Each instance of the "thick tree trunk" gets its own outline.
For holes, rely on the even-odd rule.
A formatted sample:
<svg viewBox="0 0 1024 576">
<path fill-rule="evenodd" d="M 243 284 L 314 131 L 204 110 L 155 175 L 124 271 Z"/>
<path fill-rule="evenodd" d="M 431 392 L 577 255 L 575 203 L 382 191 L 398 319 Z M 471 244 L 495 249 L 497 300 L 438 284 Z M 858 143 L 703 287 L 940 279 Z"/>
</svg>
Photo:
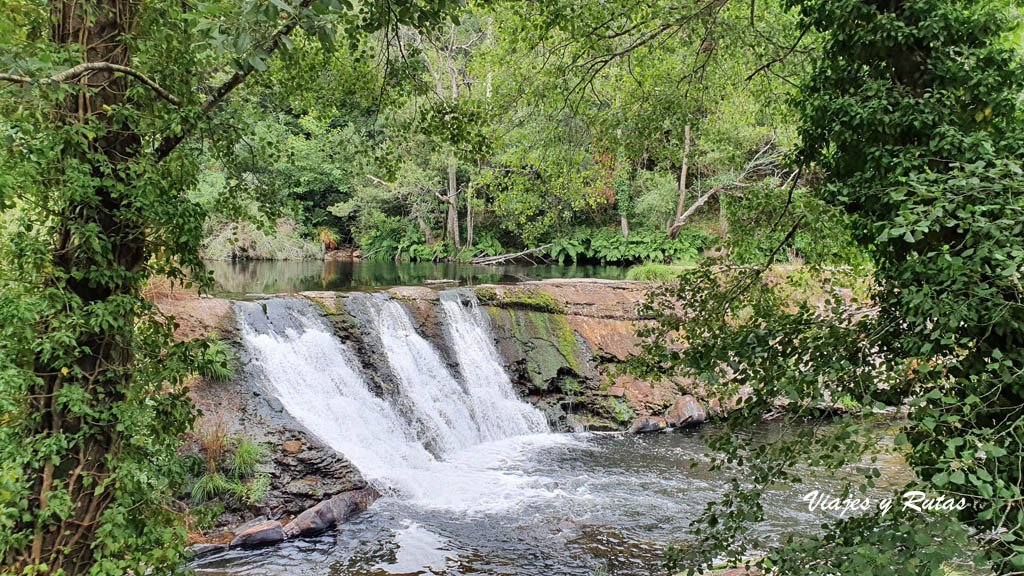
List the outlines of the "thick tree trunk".
<svg viewBox="0 0 1024 576">
<path fill-rule="evenodd" d="M 454 243 L 457 250 L 461 250 L 462 247 L 460 238 L 457 207 L 457 165 L 454 155 L 449 157 L 448 172 L 448 194 L 447 201 L 448 205 L 447 222 L 447 235 Z"/>
<path fill-rule="evenodd" d="M 79 354 L 70 367 L 42 355 L 34 362 L 39 384 L 28 392 L 32 398 L 30 409 L 38 418 L 31 433 L 34 437 L 64 438 L 75 457 L 46 461 L 35 482 L 33 504 L 41 511 L 48 510 L 51 491 L 60 488 L 67 492 L 69 514 L 59 527 L 37 528 L 33 539 L 21 550 L 8 550 L 2 563 L 20 573 L 20 566 L 46 564 L 52 572 L 61 570 L 70 575 L 88 573 L 95 554 L 90 547 L 103 524 L 100 519 L 115 496 L 116 489 L 95 490 L 113 473 L 107 462 L 118 459 L 121 449 L 120 437 L 115 426 L 96 426 L 88 413 L 77 413 L 57 399 L 62 389 L 74 387 L 111 405 L 124 400 L 133 352 L 125 345 L 131 341 L 133 321 L 122 319 L 118 329 L 98 330 L 83 328 L 75 336 Z M 127 295 L 137 297 L 141 289 L 135 272 L 144 262 L 146 233 L 129 214 L 136 209 L 125 205 L 116 191 L 117 182 L 124 183 L 124 173 L 118 168 L 139 151 L 140 136 L 125 125 L 114 126 L 106 111 L 124 105 L 129 77 L 99 69 L 81 77 L 82 90 L 72 94 L 53 112 L 64 125 L 89 125 L 106 129 L 86 150 L 69 150 L 82 164 L 95 166 L 94 201 L 77 203 L 75 214 L 65 214 L 54 230 L 53 263 L 66 279 L 63 290 L 75 296 L 81 309 Z M 130 38 L 133 32 L 138 4 L 125 0 L 93 0 L 85 2 L 56 2 L 51 5 L 51 39 L 60 46 L 75 47 L 82 63 L 105 63 L 131 67 Z M 82 230 L 88 227 L 109 247 L 112 260 L 99 260 L 96 249 L 83 248 Z M 97 281 L 88 272 L 102 269 L 129 279 Z M 103 164 L 114 167 L 114 173 L 105 173 Z M 91 154 L 106 160 L 92 160 Z"/>
<path fill-rule="evenodd" d="M 432 246 L 437 242 L 430 228 L 418 213 L 416 216 L 417 223 L 421 230 L 424 235 L 425 240 L 428 246 Z"/>
<path fill-rule="evenodd" d="M 621 232 L 624 238 L 629 238 L 629 230 L 627 217 L 624 213 L 620 212 L 620 220 Z"/>
<path fill-rule="evenodd" d="M 679 182 L 679 196 L 675 216 L 673 223 L 677 222 L 681 217 L 685 208 L 688 164 L 688 157 L 690 150 L 690 125 L 685 125 L 684 136 L 685 143 Z"/>
</svg>

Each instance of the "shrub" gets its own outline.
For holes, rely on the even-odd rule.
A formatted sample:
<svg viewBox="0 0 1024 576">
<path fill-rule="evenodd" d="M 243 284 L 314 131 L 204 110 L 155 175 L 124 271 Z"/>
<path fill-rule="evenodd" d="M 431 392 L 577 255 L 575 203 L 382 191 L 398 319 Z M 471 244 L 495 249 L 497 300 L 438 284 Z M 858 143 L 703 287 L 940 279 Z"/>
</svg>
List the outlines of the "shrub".
<svg viewBox="0 0 1024 576">
<path fill-rule="evenodd" d="M 648 263 L 639 266 L 635 266 L 629 269 L 626 276 L 627 280 L 648 281 L 666 282 L 679 279 L 685 268 L 678 266 Z"/>
<path fill-rule="evenodd" d="M 228 467 L 232 474 L 239 478 L 252 476 L 255 472 L 257 466 L 266 458 L 266 450 L 263 445 L 254 442 L 246 438 L 238 438 L 235 443 L 235 447 L 228 462 Z"/>
<path fill-rule="evenodd" d="M 547 251 L 549 255 L 560 263 L 597 262 L 604 264 L 631 264 L 643 262 L 693 264 L 700 258 L 700 253 L 710 242 L 710 236 L 701 230 L 691 229 L 684 229 L 675 240 L 669 239 L 664 230 L 640 230 L 625 238 L 616 230 L 604 228 L 594 230 L 581 228 L 564 237 L 555 240 Z"/>
</svg>

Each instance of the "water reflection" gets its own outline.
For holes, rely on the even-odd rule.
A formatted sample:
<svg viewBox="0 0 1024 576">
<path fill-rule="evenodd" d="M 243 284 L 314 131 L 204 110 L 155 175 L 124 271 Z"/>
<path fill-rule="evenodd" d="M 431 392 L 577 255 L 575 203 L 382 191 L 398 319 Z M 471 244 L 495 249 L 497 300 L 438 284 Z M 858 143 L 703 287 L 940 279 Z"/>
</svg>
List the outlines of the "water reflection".
<svg viewBox="0 0 1024 576">
<path fill-rule="evenodd" d="M 528 266 L 517 265 L 495 266 L 479 266 L 457 263 L 415 263 L 319 261 L 249 261 L 237 262 L 211 261 L 206 264 L 213 273 L 215 281 L 214 292 L 224 295 L 267 294 L 287 293 L 310 290 L 353 291 L 404 285 L 421 285 L 428 281 L 457 280 L 460 285 L 498 284 L 552 278 L 600 278 L 618 280 L 625 279 L 627 268 L 615 266 L 564 266 L 550 265 Z"/>
</svg>

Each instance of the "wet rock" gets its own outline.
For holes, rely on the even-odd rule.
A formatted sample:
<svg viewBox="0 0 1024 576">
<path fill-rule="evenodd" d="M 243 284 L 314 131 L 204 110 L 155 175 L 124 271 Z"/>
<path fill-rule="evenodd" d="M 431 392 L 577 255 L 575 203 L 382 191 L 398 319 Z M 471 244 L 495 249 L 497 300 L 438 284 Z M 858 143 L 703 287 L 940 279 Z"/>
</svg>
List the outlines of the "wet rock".
<svg viewBox="0 0 1024 576">
<path fill-rule="evenodd" d="M 629 429 L 629 433 L 635 434 L 657 432 L 663 430 L 669 426 L 664 417 L 648 416 L 646 417 L 637 418 Z"/>
<path fill-rule="evenodd" d="M 229 545 L 221 544 L 203 543 L 192 545 L 186 549 L 186 555 L 193 560 L 203 557 L 208 556 L 227 549 Z"/>
<path fill-rule="evenodd" d="M 666 414 L 665 418 L 669 426 L 676 428 L 694 426 L 704 423 L 707 419 L 707 413 L 705 409 L 701 404 L 694 396 L 687 394 L 676 398 L 672 406 Z"/>
<path fill-rule="evenodd" d="M 273 396 L 269 396 L 265 398 L 265 400 L 272 411 L 279 413 L 284 411 L 283 405 L 277 397 Z"/>
<path fill-rule="evenodd" d="M 298 515 L 284 527 L 284 534 L 287 538 L 316 535 L 332 528 L 346 521 L 355 514 L 367 508 L 380 495 L 372 488 L 343 493 L 321 502 Z"/>
<path fill-rule="evenodd" d="M 230 547 L 254 547 L 272 544 L 285 540 L 285 534 L 282 526 L 280 522 L 276 520 L 270 520 L 255 525 L 238 534 L 230 543 Z"/>
<path fill-rule="evenodd" d="M 259 516 L 240 525 L 236 527 L 232 530 L 234 536 L 236 537 L 251 528 L 268 521 L 268 517 L 264 516 Z"/>
<path fill-rule="evenodd" d="M 272 489 L 265 504 L 278 514 L 297 514 L 320 501 L 345 492 L 365 488 L 366 484 L 357 470 L 346 459 L 330 448 L 319 444 L 311 436 L 301 436 L 304 440 L 295 440 L 299 445 L 299 450 L 293 453 L 284 448 L 274 459 L 275 472 L 272 482 Z"/>
<path fill-rule="evenodd" d="M 529 391 L 545 393 L 557 390 L 560 380 L 567 377 L 588 380 L 596 377 L 590 352 L 585 342 L 581 341 L 563 315 L 530 310 L 490 307 L 485 307 L 490 316 L 498 350 L 511 367 L 516 379 L 525 384 Z"/>
</svg>

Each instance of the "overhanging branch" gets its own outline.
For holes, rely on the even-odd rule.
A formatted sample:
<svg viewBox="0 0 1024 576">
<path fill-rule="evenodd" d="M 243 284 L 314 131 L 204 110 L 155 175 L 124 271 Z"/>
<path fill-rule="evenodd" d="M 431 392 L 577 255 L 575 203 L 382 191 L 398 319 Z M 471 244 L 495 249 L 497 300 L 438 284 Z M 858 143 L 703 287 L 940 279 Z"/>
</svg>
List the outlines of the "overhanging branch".
<svg viewBox="0 0 1024 576">
<path fill-rule="evenodd" d="M 177 107 L 182 107 L 181 101 L 144 74 L 125 66 L 104 62 L 88 62 L 76 66 L 47 78 L 35 79 L 29 77 L 6 74 L 0 74 L 0 81 L 21 84 L 58 84 L 72 81 L 91 72 L 103 71 L 120 73 L 134 78 L 150 88 L 162 98 Z"/>
</svg>

